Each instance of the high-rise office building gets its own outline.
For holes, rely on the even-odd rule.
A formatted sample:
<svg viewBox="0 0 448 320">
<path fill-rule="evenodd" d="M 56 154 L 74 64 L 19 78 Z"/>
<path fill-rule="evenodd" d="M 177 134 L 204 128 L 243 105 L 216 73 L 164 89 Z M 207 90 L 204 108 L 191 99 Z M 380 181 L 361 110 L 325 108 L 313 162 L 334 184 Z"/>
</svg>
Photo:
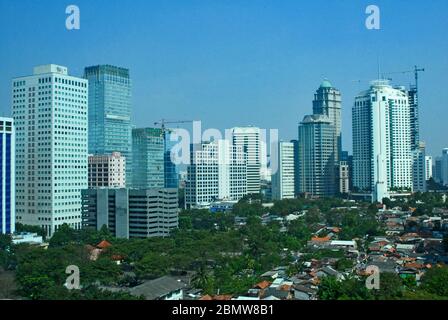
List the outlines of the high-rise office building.
<svg viewBox="0 0 448 320">
<path fill-rule="evenodd" d="M 131 189 L 125 188 L 119 189 L 98 188 L 83 190 L 83 226 L 87 228 L 93 228 L 99 230 L 105 225 L 117 238 L 139 238 L 160 237 L 169 236 L 172 231 L 178 227 L 178 200 L 177 189 L 158 188 L 146 189 Z"/>
<path fill-rule="evenodd" d="M 126 158 L 126 182 L 131 183 L 132 158 L 131 109 L 131 83 L 129 70 L 124 68 L 108 65 L 101 65 L 97 66 L 86 67 L 84 73 L 84 78 L 89 81 L 89 99 L 88 114 L 89 128 L 88 132 L 89 138 L 89 148 L 88 153 L 96 155 L 102 155 L 111 154 L 114 152 L 119 152 Z"/>
<path fill-rule="evenodd" d="M 267 162 L 262 159 L 264 153 L 263 146 L 261 142 L 261 132 L 260 128 L 254 127 L 237 127 L 231 129 L 233 144 L 236 146 L 242 147 L 244 152 L 247 154 L 247 190 L 248 194 L 255 194 L 260 193 L 260 172 L 262 164 Z"/>
<path fill-rule="evenodd" d="M 222 200 L 231 200 L 236 201 L 242 199 L 247 193 L 247 155 L 241 146 L 232 145 L 230 141 L 226 140 L 219 140 L 212 142 L 207 142 L 193 145 L 191 149 L 191 163 L 187 169 L 187 177 L 185 191 L 186 207 L 204 207 L 209 206 L 212 202 Z"/>
<path fill-rule="evenodd" d="M 322 197 L 333 196 L 336 191 L 336 167 L 334 159 L 335 155 L 334 148 L 334 134 L 335 128 L 328 116 L 319 114 L 305 116 L 299 126 L 298 133 L 299 189 L 299 193 L 308 193 L 314 196 Z"/>
<path fill-rule="evenodd" d="M 341 159 L 342 147 L 341 120 L 341 113 L 342 105 L 341 94 L 339 90 L 333 87 L 333 86 L 328 80 L 324 80 L 316 92 L 314 96 L 313 105 L 313 114 L 322 114 L 327 116 L 335 128 L 334 135 L 334 139 L 335 165 L 337 165 Z"/>
<path fill-rule="evenodd" d="M 11 234 L 15 232 L 15 188 L 16 190 L 15 181 L 15 130 L 13 118 L 8 118 L 0 117 L 0 234 Z"/>
<path fill-rule="evenodd" d="M 173 160 L 173 156 L 172 149 L 174 147 L 174 143 L 169 139 L 169 133 L 165 133 L 165 149 L 164 164 L 165 184 L 165 188 L 179 188 L 179 175 L 177 166 Z"/>
<path fill-rule="evenodd" d="M 353 176 L 354 188 L 358 191 L 368 192 L 372 194 L 372 200 L 381 202 L 383 198 L 389 197 L 391 191 L 411 191 L 413 186 L 412 173 L 412 163 L 410 119 L 410 114 L 408 96 L 401 88 L 392 88 L 387 80 L 372 81 L 370 88 L 357 96 L 352 110 L 353 132 Z"/>
<path fill-rule="evenodd" d="M 65 223 L 74 228 L 81 228 L 81 190 L 87 188 L 88 180 L 87 166 L 88 98 L 88 80 L 70 76 L 66 67 L 54 65 L 35 66 L 33 75 L 12 79 L 12 107 L 16 130 L 16 220 L 22 224 L 39 226 L 43 228 L 50 237 L 60 225 Z"/>
<path fill-rule="evenodd" d="M 426 180 L 430 180 L 433 176 L 433 160 L 432 156 L 425 156 L 425 178 Z"/>
<path fill-rule="evenodd" d="M 419 148 L 412 150 L 413 160 L 413 192 L 426 192 L 427 188 L 426 179 L 426 163 L 425 158 L 426 156 L 425 143 L 421 142 L 419 144 Z"/>
<path fill-rule="evenodd" d="M 91 188 L 103 187 L 118 188 L 124 188 L 126 185 L 126 173 L 125 175 L 126 165 L 125 159 L 119 152 L 115 152 L 110 155 L 90 155 L 88 159 L 88 187 Z"/>
<path fill-rule="evenodd" d="M 274 167 L 278 168 L 277 169 L 273 176 L 272 181 L 272 198 L 276 200 L 289 199 L 294 198 L 295 194 L 294 189 L 295 184 L 294 151 L 294 143 L 282 141 L 278 143 L 277 159 L 278 165 Z"/>
<path fill-rule="evenodd" d="M 163 131 L 159 128 L 141 128 L 132 130 L 133 167 L 132 172 L 133 180 L 131 184 L 133 188 L 138 188 L 142 189 L 151 188 L 161 188 L 165 187 L 165 152 Z"/>
<path fill-rule="evenodd" d="M 441 165 L 441 171 L 442 181 L 443 185 L 448 186 L 448 148 L 444 148 L 442 152 Z"/>
<path fill-rule="evenodd" d="M 438 156 L 435 159 L 433 169 L 433 177 L 436 182 L 441 184 L 442 182 L 442 157 Z"/>
</svg>

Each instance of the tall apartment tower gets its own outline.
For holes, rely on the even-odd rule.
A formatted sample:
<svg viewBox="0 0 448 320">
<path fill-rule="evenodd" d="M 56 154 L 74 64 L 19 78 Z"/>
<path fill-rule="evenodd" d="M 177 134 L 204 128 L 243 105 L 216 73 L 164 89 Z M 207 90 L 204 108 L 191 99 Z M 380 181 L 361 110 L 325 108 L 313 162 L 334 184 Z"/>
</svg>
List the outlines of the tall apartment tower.
<svg viewBox="0 0 448 320">
<path fill-rule="evenodd" d="M 15 231 L 15 188 L 16 190 L 15 181 L 15 130 L 13 118 L 6 118 L 0 117 L 0 200 L 0 234 L 13 234 Z"/>
<path fill-rule="evenodd" d="M 342 106 L 341 94 L 339 90 L 333 87 L 331 83 L 327 80 L 324 80 L 316 92 L 314 96 L 313 105 L 313 114 L 320 114 L 325 115 L 330 119 L 331 123 L 335 128 L 334 136 L 334 140 L 335 164 L 337 165 L 341 159 L 342 147 L 341 120 L 341 112 Z"/>
<path fill-rule="evenodd" d="M 293 142 L 286 142 L 282 141 L 278 143 L 277 159 L 278 163 L 276 172 L 273 173 L 272 182 L 272 196 L 274 200 L 290 199 L 294 198 L 295 194 L 295 173 L 294 152 L 295 148 Z"/>
<path fill-rule="evenodd" d="M 88 128 L 88 80 L 70 76 L 66 67 L 51 64 L 35 67 L 32 76 L 19 77 L 12 80 L 12 105 L 13 115 L 16 127 L 16 214 L 17 222 L 28 225 L 41 226 L 50 237 L 58 227 L 65 223 L 76 229 L 81 228 L 81 190 L 87 188 Z"/>
<path fill-rule="evenodd" d="M 156 188 L 164 188 L 165 184 L 165 149 L 163 131 L 159 128 L 139 128 L 132 130 L 133 167 L 132 172 L 133 181 L 132 182 L 132 187 L 141 189 Z"/>
<path fill-rule="evenodd" d="M 115 152 L 110 155 L 90 155 L 88 159 L 88 184 L 89 188 L 97 188 L 101 187 L 116 188 L 125 188 L 126 184 L 126 174 L 125 176 L 126 164 L 125 159 L 119 152 Z"/>
<path fill-rule="evenodd" d="M 420 141 L 419 124 L 419 116 L 418 97 L 417 86 L 412 86 L 407 92 L 409 101 L 410 119 L 411 146 L 412 150 L 418 150 Z"/>
<path fill-rule="evenodd" d="M 226 140 L 217 140 L 217 141 L 198 144 L 193 145 L 191 149 L 191 163 L 187 169 L 187 176 L 185 192 L 186 203 L 187 207 L 194 207 L 209 206 L 212 202 L 220 200 L 237 201 L 248 194 L 247 187 L 247 155 L 241 146 L 232 145 L 230 141 Z"/>
<path fill-rule="evenodd" d="M 411 147 L 410 112 L 408 96 L 401 88 L 393 88 L 387 80 L 376 80 L 371 83 L 371 87 L 367 90 L 362 92 L 356 97 L 352 111 L 353 131 L 353 179 L 354 187 L 360 191 L 372 193 L 372 201 L 381 202 L 383 198 L 389 197 L 391 192 L 395 190 L 404 190 L 411 191 L 413 186 L 412 173 L 412 164 L 413 160 Z"/>
<path fill-rule="evenodd" d="M 237 127 L 231 129 L 232 135 L 232 140 L 234 145 L 242 148 L 247 155 L 247 194 L 256 194 L 260 193 L 260 172 L 262 163 L 267 162 L 262 160 L 262 156 L 264 153 L 262 149 L 263 147 L 261 141 L 261 132 L 260 128 L 254 127 Z"/>
<path fill-rule="evenodd" d="M 129 70 L 124 68 L 108 65 L 98 65 L 84 68 L 84 78 L 89 81 L 89 105 L 88 110 L 89 132 L 89 154 L 100 155 L 112 154 L 114 152 L 119 152 L 126 158 L 126 182 L 131 183 L 132 156 L 131 95 L 131 83 Z"/>
<path fill-rule="evenodd" d="M 298 129 L 298 135 L 299 187 L 299 193 L 307 193 L 319 197 L 334 196 L 336 191 L 336 174 L 334 145 L 333 140 L 335 128 L 328 116 L 319 114 L 305 116 Z"/>
</svg>

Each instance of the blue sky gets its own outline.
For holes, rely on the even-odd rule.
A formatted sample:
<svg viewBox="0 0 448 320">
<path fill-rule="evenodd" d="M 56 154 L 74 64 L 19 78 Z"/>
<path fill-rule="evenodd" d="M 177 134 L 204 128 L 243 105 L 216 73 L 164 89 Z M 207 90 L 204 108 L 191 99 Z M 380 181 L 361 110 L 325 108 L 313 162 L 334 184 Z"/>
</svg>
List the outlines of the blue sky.
<svg viewBox="0 0 448 320">
<path fill-rule="evenodd" d="M 427 142 L 429 152 L 437 156 L 443 147 L 447 147 L 448 92 L 446 85 L 448 70 L 448 18 L 448 0 L 420 0 L 316 0 L 310 1 L 290 0 L 201 0 L 134 1 L 114 0 L 74 0 L 70 1 L 38 0 L 0 0 L 0 113 L 10 115 L 10 79 L 16 76 L 30 74 L 34 65 L 53 63 L 67 66 L 71 74 L 81 76 L 85 66 L 107 63 L 130 68 L 133 82 L 133 116 L 136 126 L 152 126 L 153 122 L 161 118 L 202 120 L 204 128 L 224 129 L 239 125 L 256 125 L 267 129 L 278 128 L 281 139 L 296 139 L 298 122 L 311 112 L 313 94 L 325 76 L 343 93 L 343 143 L 345 149 L 351 150 L 351 108 L 355 94 L 368 87 L 368 81 L 377 77 L 377 62 L 380 57 L 382 71 L 389 72 L 411 70 L 416 63 L 427 68 L 421 76 L 421 116 L 422 139 Z M 65 27 L 65 7 L 71 4 L 79 5 L 81 13 L 81 30 L 68 32 Z M 367 30 L 364 24 L 366 16 L 365 9 L 371 3 L 381 8 L 381 30 Z M 412 74 L 393 75 L 394 84 L 409 85 L 412 80 Z"/>
</svg>

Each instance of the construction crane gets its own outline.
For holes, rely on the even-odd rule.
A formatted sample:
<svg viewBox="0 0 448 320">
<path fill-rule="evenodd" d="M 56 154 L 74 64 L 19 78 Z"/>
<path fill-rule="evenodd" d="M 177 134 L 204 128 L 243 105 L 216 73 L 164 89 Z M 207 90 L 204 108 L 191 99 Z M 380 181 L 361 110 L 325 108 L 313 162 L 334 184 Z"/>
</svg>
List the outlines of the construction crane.
<svg viewBox="0 0 448 320">
<path fill-rule="evenodd" d="M 172 124 L 191 123 L 195 121 L 191 120 L 173 120 L 161 119 L 160 121 L 154 122 L 155 127 L 156 126 L 160 126 L 161 128 L 161 135 L 164 139 L 165 142 L 166 138 L 166 133 L 169 132 L 169 133 L 174 131 L 166 127 L 166 125 L 168 124 Z"/>
<path fill-rule="evenodd" d="M 385 74 L 390 75 L 397 74 L 401 74 L 414 73 L 415 85 L 415 90 L 418 94 L 418 88 L 419 72 L 424 72 L 425 70 L 425 68 L 421 68 L 415 65 L 413 70 L 402 71 L 400 72 L 392 72 L 383 74 L 383 78 Z"/>
<path fill-rule="evenodd" d="M 166 128 L 166 125 L 169 124 L 176 124 L 187 123 L 191 123 L 195 121 L 191 120 L 175 120 L 171 121 L 164 119 L 159 120 L 161 121 L 154 122 L 155 127 L 160 125 L 163 133 L 170 131 L 172 130 Z"/>
</svg>

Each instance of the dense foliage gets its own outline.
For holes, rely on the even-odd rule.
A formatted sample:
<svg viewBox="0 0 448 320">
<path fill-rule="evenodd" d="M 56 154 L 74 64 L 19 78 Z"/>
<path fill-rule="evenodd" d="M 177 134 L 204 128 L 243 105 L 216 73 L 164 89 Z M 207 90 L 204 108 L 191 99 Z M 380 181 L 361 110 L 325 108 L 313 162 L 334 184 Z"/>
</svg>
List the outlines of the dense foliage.
<svg viewBox="0 0 448 320">
<path fill-rule="evenodd" d="M 348 208 L 341 198 L 313 200 L 300 198 L 275 202 L 272 207 L 264 206 L 261 198 L 253 195 L 243 199 L 229 212 L 211 213 L 207 210 L 183 210 L 179 217 L 179 229 L 166 238 L 132 239 L 117 239 L 104 227 L 100 231 L 88 230 L 74 230 L 65 225 L 61 226 L 49 241 L 48 248 L 26 245 L 12 246 L 9 236 L 0 236 L 0 266 L 15 273 L 18 292 L 22 297 L 30 299 L 127 299 L 136 298 L 124 293 L 114 293 L 99 289 L 103 286 L 133 284 L 172 273 L 193 272 L 193 285 L 209 294 L 242 294 L 260 280 L 260 275 L 274 267 L 287 265 L 289 274 L 300 271 L 300 261 L 328 258 L 336 259 L 335 268 L 340 271 L 350 271 L 354 266 L 354 261 L 346 257 L 343 251 L 322 250 L 308 251 L 306 244 L 317 231 L 321 237 L 327 234 L 326 226 L 337 227 L 339 239 L 350 240 L 355 238 L 366 239 L 370 236 L 381 235 L 385 233 L 376 218 L 377 206 L 366 203 L 357 203 L 355 208 Z M 427 297 L 442 298 L 448 296 L 444 284 L 448 282 L 446 268 L 429 270 L 418 289 L 408 280 L 403 280 L 394 274 L 382 274 L 382 287 L 378 292 L 365 289 L 364 280 L 353 277 L 343 281 L 328 277 L 322 280 L 319 292 L 320 299 L 419 299 Z M 67 290 L 64 284 L 68 276 L 65 272 L 68 265 L 77 265 L 80 270 L 81 290 Z M 91 259 L 91 250 L 104 239 L 113 245 L 103 251 L 96 260 Z M 427 195 L 418 195 L 407 204 L 414 205 L 419 201 L 430 200 L 441 206 L 440 200 Z M 274 217 L 284 217 L 294 213 L 295 218 L 282 224 Z M 40 232 L 35 227 L 19 226 L 21 231 Z M 244 223 L 235 224 L 236 217 L 243 219 Z M 118 256 L 123 263 L 118 265 L 115 261 Z M 275 219 L 265 220 L 268 213 Z M 129 277 L 129 270 L 136 276 Z M 304 253 L 299 259 L 298 252 Z"/>
</svg>

